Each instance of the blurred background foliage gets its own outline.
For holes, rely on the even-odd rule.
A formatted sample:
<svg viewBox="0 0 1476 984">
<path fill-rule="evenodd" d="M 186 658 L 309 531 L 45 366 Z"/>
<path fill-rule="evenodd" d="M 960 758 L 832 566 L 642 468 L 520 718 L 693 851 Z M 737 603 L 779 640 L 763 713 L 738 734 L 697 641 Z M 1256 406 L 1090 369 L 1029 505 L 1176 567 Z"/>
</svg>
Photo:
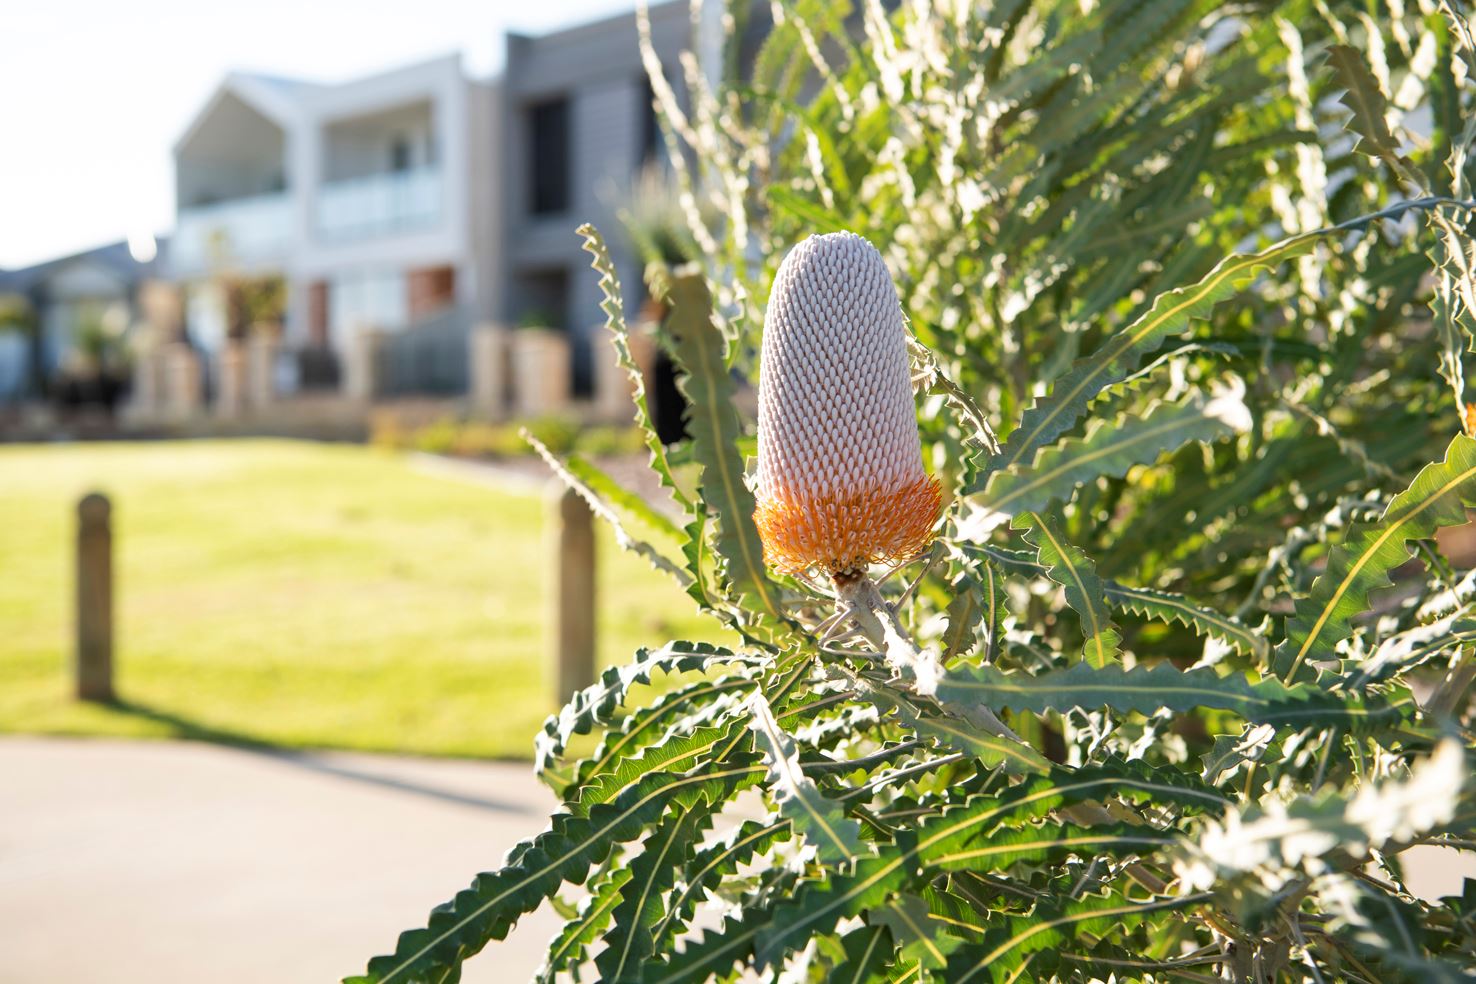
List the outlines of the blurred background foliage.
<svg viewBox="0 0 1476 984">
<path fill-rule="evenodd" d="M 788 246 L 812 233 L 848 228 L 875 242 L 895 274 L 912 330 L 1005 440 L 1023 412 L 1082 356 L 1142 315 L 1161 292 L 1202 279 L 1222 257 L 1356 218 L 1419 195 L 1468 195 L 1468 143 L 1470 53 L 1437 3 L 1253 3 L 1111 0 L 1096 4 L 1003 2 L 978 15 L 965 5 L 904 5 L 890 18 L 879 5 L 803 1 L 783 7 L 748 77 L 730 76 L 717 91 L 689 84 L 685 98 L 657 87 L 679 197 L 717 293 L 736 369 L 753 378 L 768 286 Z M 1255 428 L 1247 441 L 1190 447 L 1124 479 L 1104 478 L 1079 492 L 1067 531 L 1109 574 L 1186 591 L 1234 610 L 1267 602 L 1273 587 L 1258 576 L 1292 535 L 1312 561 L 1327 530 L 1347 517 L 1339 502 L 1392 494 L 1461 429 L 1468 399 L 1460 366 L 1467 344 L 1431 322 L 1439 269 L 1471 261 L 1442 255 L 1441 229 L 1419 214 L 1327 238 L 1331 246 L 1264 273 L 1174 341 L 1127 384 L 1102 395 L 1074 429 L 1105 416 L 1136 413 L 1191 386 L 1234 375 L 1246 381 Z M 1355 46 L 1381 92 L 1402 166 L 1358 151 L 1345 95 L 1352 79 L 1331 58 L 1340 45 Z M 932 394 L 923 413 L 931 466 L 955 493 L 976 483 L 982 465 L 944 394 Z M 1468 303 L 1447 285 L 1459 327 L 1470 330 Z M 1464 227 L 1467 217 L 1454 210 L 1443 225 Z"/>
</svg>

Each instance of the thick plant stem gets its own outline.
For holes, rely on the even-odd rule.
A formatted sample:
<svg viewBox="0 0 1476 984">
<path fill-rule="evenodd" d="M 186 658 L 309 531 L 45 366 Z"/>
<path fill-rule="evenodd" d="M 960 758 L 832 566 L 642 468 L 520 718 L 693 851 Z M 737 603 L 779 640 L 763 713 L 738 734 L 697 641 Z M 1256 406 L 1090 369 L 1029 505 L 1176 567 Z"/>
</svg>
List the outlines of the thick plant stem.
<svg viewBox="0 0 1476 984">
<path fill-rule="evenodd" d="M 936 653 L 919 649 L 897 617 L 895 609 L 881 595 L 872 579 L 864 574 L 849 574 L 835 577 L 838 599 L 844 614 L 853 621 L 864 636 L 898 674 L 910 674 L 918 693 L 929 696 L 934 692 L 941 670 Z M 993 734 L 1024 744 L 1024 740 L 999 719 L 992 709 L 981 706 L 972 710 L 972 720 Z"/>
<path fill-rule="evenodd" d="M 857 626 L 865 637 L 883 654 L 887 653 L 893 640 L 901 640 L 910 646 L 910 641 L 896 621 L 895 617 L 870 578 L 863 574 L 850 576 L 840 575 L 835 578 L 838 599 L 843 617 L 849 617 Z M 881 616 L 882 611 L 890 617 L 884 622 Z"/>
</svg>

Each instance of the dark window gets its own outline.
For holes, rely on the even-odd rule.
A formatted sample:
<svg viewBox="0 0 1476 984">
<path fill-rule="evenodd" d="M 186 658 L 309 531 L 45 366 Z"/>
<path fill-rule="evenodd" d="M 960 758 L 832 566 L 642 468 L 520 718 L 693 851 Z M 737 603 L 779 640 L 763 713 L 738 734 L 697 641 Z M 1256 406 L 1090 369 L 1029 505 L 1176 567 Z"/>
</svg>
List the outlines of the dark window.
<svg viewBox="0 0 1476 984">
<path fill-rule="evenodd" d="M 391 146 L 391 170 L 395 172 L 403 172 L 411 169 L 412 149 L 410 141 L 403 137 L 395 139 Z"/>
<path fill-rule="evenodd" d="M 517 275 L 517 285 L 520 289 L 518 324 L 523 327 L 537 327 L 567 330 L 569 279 L 568 271 L 563 268 L 544 268 L 523 272 Z"/>
<path fill-rule="evenodd" d="M 529 109 L 531 211 L 535 214 L 551 214 L 565 212 L 569 206 L 570 165 L 569 128 L 569 108 L 567 99 L 558 99 L 534 105 Z"/>
</svg>

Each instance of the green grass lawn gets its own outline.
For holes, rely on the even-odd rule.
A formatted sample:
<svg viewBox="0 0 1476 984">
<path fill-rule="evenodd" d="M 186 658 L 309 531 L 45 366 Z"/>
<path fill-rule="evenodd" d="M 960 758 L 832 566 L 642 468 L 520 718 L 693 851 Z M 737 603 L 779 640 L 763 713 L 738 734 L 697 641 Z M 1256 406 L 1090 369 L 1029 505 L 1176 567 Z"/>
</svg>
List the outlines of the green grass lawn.
<svg viewBox="0 0 1476 984">
<path fill-rule="evenodd" d="M 407 458 L 371 449 L 284 441 L 254 440 L 0 447 L 0 731 L 152 737 L 195 736 L 292 746 L 318 746 L 464 756 L 526 757 L 553 699 L 543 639 L 545 589 L 543 500 L 420 472 Z M 116 708 L 81 705 L 69 698 L 75 500 L 95 488 L 113 498 L 116 558 L 116 679 L 122 704 Z M 620 551 L 602 529 L 599 558 L 599 657 L 604 664 L 626 660 L 635 647 L 678 638 L 721 638 L 681 592 L 638 558 Z"/>
</svg>

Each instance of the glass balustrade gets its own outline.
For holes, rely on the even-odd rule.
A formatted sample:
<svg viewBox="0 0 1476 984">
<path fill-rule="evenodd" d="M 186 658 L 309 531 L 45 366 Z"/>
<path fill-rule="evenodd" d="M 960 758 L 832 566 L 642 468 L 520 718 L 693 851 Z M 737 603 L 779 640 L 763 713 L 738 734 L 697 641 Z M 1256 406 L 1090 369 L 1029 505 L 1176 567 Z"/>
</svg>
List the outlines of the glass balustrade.
<svg viewBox="0 0 1476 984">
<path fill-rule="evenodd" d="M 442 190 L 441 173 L 432 167 L 325 183 L 318 190 L 315 224 L 317 234 L 326 240 L 340 240 L 370 237 L 417 230 L 434 224 L 440 216 Z"/>
<path fill-rule="evenodd" d="M 284 192 L 181 209 L 172 247 L 172 263 L 179 273 L 205 272 L 229 264 L 270 262 L 285 257 L 295 233 L 292 199 Z M 324 243 L 337 243 L 419 230 L 432 226 L 440 219 L 442 206 L 442 175 L 433 167 L 323 183 L 315 196 L 314 233 Z"/>
</svg>

